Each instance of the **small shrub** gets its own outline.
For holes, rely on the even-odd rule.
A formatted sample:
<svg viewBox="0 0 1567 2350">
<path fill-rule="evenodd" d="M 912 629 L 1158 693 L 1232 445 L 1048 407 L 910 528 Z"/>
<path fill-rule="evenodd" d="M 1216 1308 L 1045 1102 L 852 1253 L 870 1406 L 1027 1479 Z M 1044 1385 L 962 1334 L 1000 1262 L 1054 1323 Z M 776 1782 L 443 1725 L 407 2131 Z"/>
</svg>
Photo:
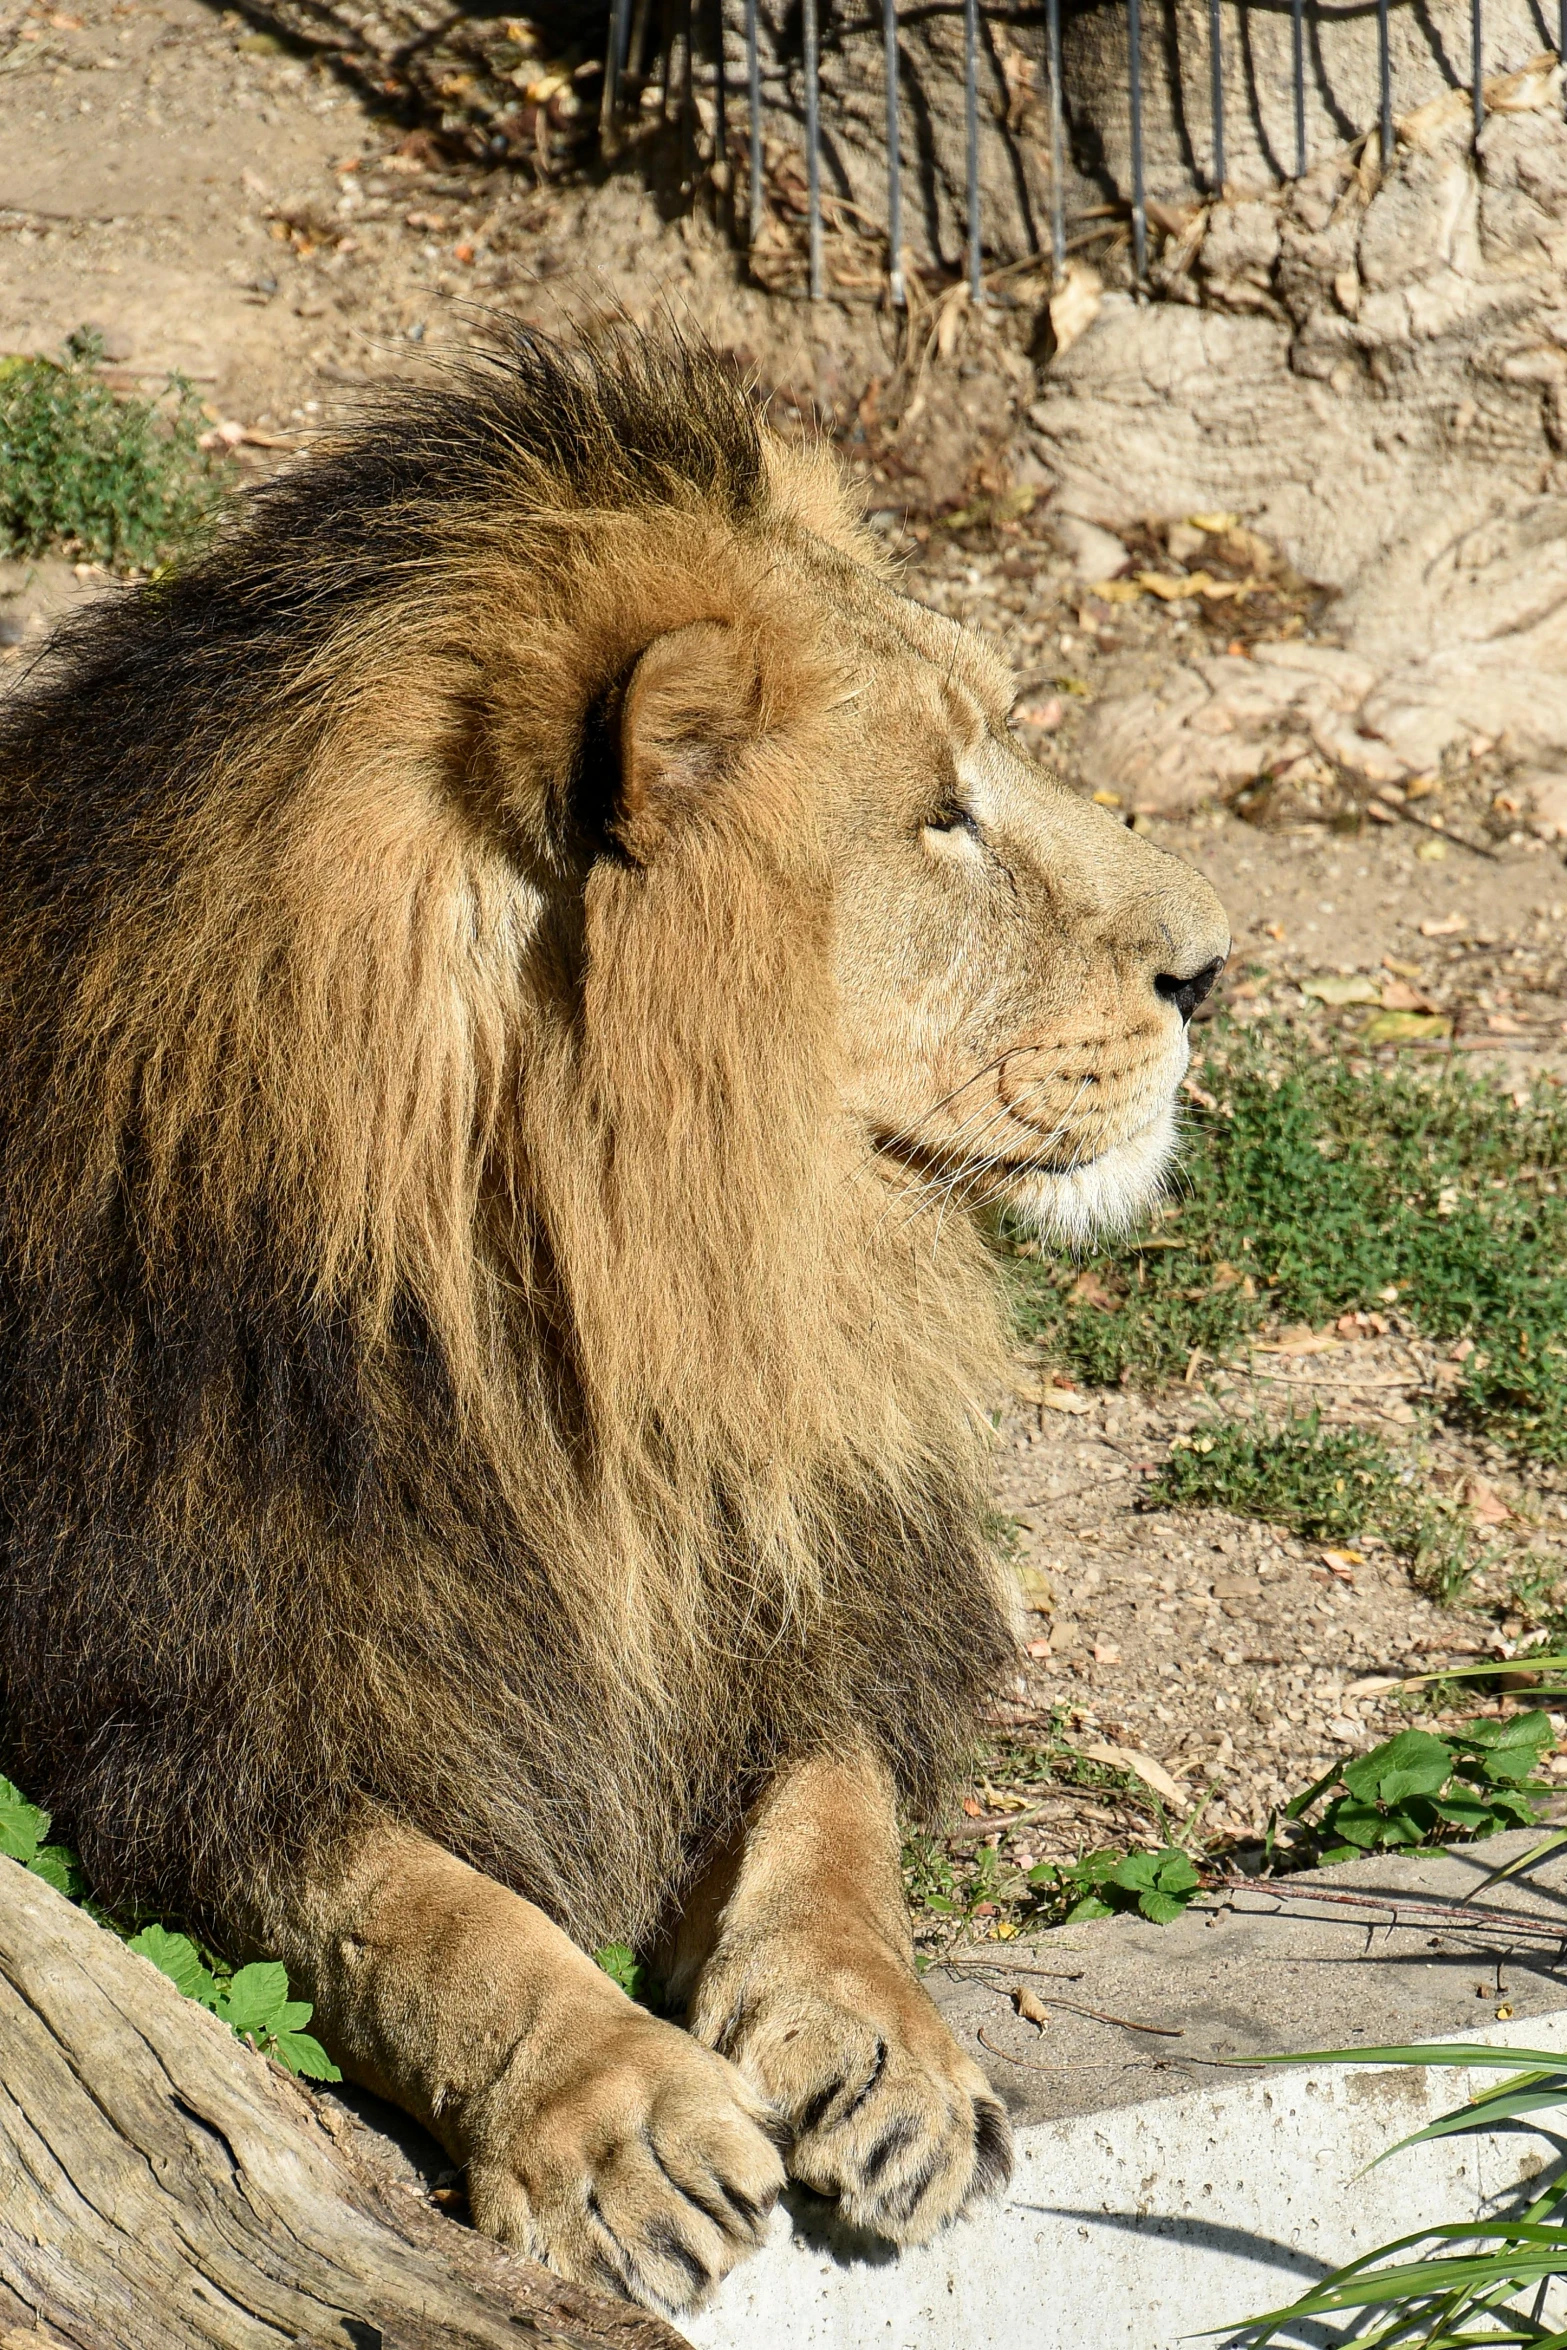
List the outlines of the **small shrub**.
<svg viewBox="0 0 1567 2350">
<path fill-rule="evenodd" d="M 221 493 L 218 468 L 199 444 L 204 425 L 201 408 L 189 384 L 171 377 L 167 395 L 158 400 L 117 397 L 94 372 L 102 344 L 85 330 L 74 335 L 58 362 L 35 357 L 0 360 L 0 555 L 26 558 L 58 553 L 127 570 L 151 570 L 198 545 L 214 517 Z"/>
<path fill-rule="evenodd" d="M 1286 1817 L 1301 1821 L 1330 1790 L 1339 1789 L 1314 1827 L 1323 1864 L 1359 1858 L 1374 1850 L 1436 1844 L 1457 1838 L 1472 1840 L 1538 1822 L 1537 1797 L 1550 1789 L 1532 1776 L 1555 1739 L 1548 1713 L 1533 1710 L 1504 1720 L 1476 1719 L 1440 1737 L 1419 1729 L 1404 1730 L 1357 1759 L 1340 1763 L 1290 1803 Z"/>
<path fill-rule="evenodd" d="M 1475 1567 L 1468 1531 L 1459 1512 L 1415 1485 L 1413 1475 L 1377 1436 L 1357 1429 L 1325 1429 L 1314 1410 L 1271 1430 L 1265 1421 L 1218 1421 L 1192 1437 L 1175 1439 L 1166 1468 L 1148 1489 L 1147 1502 L 1157 1508 L 1214 1508 L 1284 1526 L 1307 1540 L 1346 1544 L 1370 1530 L 1415 1564 L 1422 1580 L 1442 1598 L 1454 1597 Z"/>
<path fill-rule="evenodd" d="M 1133 1909 L 1154 1923 L 1167 1924 L 1180 1917 L 1202 1886 L 1199 1872 L 1187 1853 L 1171 1846 L 1156 1852 L 1141 1851 L 1123 1855 L 1113 1850 L 1096 1851 L 1067 1864 L 1041 1863 L 1028 1872 L 1028 1884 L 1056 1897 L 1056 1905 L 1065 1907 L 1061 1922 L 1069 1924 Z"/>
</svg>

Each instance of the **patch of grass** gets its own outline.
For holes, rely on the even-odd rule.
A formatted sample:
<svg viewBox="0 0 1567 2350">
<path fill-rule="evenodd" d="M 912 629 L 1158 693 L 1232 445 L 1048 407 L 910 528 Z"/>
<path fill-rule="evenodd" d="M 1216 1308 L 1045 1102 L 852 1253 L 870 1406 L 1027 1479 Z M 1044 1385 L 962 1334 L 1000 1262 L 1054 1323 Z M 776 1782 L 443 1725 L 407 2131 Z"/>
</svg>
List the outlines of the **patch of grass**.
<svg viewBox="0 0 1567 2350">
<path fill-rule="evenodd" d="M 1244 1030 L 1218 1021 L 1197 1067 L 1215 1105 L 1184 1156 L 1184 1197 L 1160 1211 L 1149 1232 L 1075 1264 L 1040 1256 L 1013 1230 L 1003 1234 L 1021 1334 L 1085 1382 L 1159 1381 L 1184 1371 L 1195 1349 L 1223 1358 L 1269 1324 L 1322 1323 L 1346 1312 L 1397 1308 L 1431 1341 L 1473 1341 L 1454 1389 L 1454 1405 L 1527 1456 L 1567 1465 L 1567 1096 L 1541 1084 L 1521 1110 L 1491 1084 L 1459 1070 L 1353 1073 L 1342 1059 L 1278 1030 Z"/>
<path fill-rule="evenodd" d="M 199 443 L 206 424 L 190 384 L 175 376 L 162 399 L 120 398 L 95 373 L 102 342 L 80 329 L 58 361 L 36 358 L 0 359 L 0 555 L 30 558 L 56 553 L 128 570 L 151 570 L 192 550 L 211 527 L 221 496 L 219 467 Z"/>
<path fill-rule="evenodd" d="M 1431 1494 L 1377 1435 L 1359 1429 L 1325 1429 L 1316 1410 L 1271 1429 L 1264 1421 L 1217 1421 L 1191 1438 L 1175 1438 L 1166 1467 L 1147 1490 L 1146 1505 L 1158 1508 L 1215 1508 L 1285 1527 L 1307 1540 L 1346 1545 L 1372 1531 L 1414 1566 L 1423 1584 L 1446 1601 L 1456 1596 L 1475 1569 L 1469 1530 L 1457 1506 Z"/>
</svg>

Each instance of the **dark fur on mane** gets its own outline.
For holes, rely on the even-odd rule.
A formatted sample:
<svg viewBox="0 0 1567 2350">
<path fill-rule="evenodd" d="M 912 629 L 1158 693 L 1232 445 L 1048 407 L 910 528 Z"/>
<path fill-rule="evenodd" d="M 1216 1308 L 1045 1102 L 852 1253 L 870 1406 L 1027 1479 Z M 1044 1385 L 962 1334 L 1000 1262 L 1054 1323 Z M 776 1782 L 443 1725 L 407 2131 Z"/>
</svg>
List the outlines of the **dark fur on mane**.
<svg viewBox="0 0 1567 2350">
<path fill-rule="evenodd" d="M 442 388 L 397 393 L 336 447 L 247 498 L 210 553 L 177 578 L 116 596 L 68 632 L 0 715 L 0 1760 L 73 1838 L 105 1897 L 206 1919 L 220 1934 L 257 1871 L 284 1871 L 378 1804 L 535 1898 L 585 1943 L 646 1933 L 777 1756 L 872 1737 L 916 1811 L 933 1804 L 1009 1647 L 978 1525 L 982 1474 L 969 1403 L 992 1312 L 968 1241 L 939 1276 L 871 1216 L 824 1247 L 809 1160 L 826 1013 L 819 963 L 827 878 L 782 848 L 693 847 L 688 872 L 636 873 L 600 832 L 582 783 L 583 744 L 627 642 L 722 577 L 762 599 L 779 561 L 816 562 L 740 387 L 703 352 L 627 338 L 568 352 L 527 336 Z M 696 1066 L 750 1070 L 755 1099 L 713 1115 Z M 566 907 L 522 939 L 510 893 L 527 872 Z M 515 674 L 538 699 L 500 722 L 495 695 Z M 654 1163 L 689 1090 L 682 1163 Z M 504 659 L 484 635 L 505 607 Z"/>
</svg>

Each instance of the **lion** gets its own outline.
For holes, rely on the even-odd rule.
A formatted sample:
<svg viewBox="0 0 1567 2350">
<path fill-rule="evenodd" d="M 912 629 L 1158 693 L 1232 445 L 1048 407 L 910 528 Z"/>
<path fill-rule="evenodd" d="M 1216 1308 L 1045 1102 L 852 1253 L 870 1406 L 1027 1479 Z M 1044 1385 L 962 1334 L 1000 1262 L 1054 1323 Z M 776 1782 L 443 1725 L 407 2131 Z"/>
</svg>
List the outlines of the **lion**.
<svg viewBox="0 0 1567 2350">
<path fill-rule="evenodd" d="M 897 2245 L 924 2241 L 1010 2174 L 1006 2111 L 918 1982 L 900 1876 L 898 1815 L 932 1816 L 1017 1648 L 1006 1579 L 985 1536 L 986 1410 L 1005 1360 L 998 1280 L 970 1210 L 993 1199 L 1066 1238 L 1130 1215 L 1159 1187 L 1191 1014 L 1229 951 L 1224 915 L 1205 881 L 1029 762 L 1009 733 L 1010 675 L 982 642 L 903 594 L 825 455 L 787 447 L 711 352 L 629 329 L 590 344 L 516 335 L 429 389 L 402 389 L 305 462 L 252 493 L 201 560 L 109 602 L 63 637 L 0 718 L 0 1471 L 5 1551 L 0 1676 L 5 1767 L 49 1807 L 109 1903 L 188 1919 L 226 1951 L 282 1957 L 342 2070 L 426 2123 L 463 2168 L 476 2225 L 572 2276 L 673 2313 L 696 2306 L 760 2236 L 788 2176 Z M 589 1954 L 613 1940 L 656 1955 L 679 2023 L 633 2002 Z"/>
</svg>

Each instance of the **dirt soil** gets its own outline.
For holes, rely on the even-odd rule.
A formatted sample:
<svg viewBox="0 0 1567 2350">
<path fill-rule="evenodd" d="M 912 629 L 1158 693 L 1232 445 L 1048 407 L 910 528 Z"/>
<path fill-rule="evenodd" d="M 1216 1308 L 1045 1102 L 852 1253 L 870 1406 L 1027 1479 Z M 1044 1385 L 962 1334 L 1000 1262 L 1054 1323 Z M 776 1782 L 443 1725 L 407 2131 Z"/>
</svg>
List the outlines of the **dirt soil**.
<svg viewBox="0 0 1567 2350">
<path fill-rule="evenodd" d="M 774 303 L 746 286 L 711 220 L 665 218 L 654 195 L 630 184 L 560 190 L 454 160 L 309 60 L 194 0 L 0 4 L 0 351 L 52 352 L 83 322 L 102 331 L 111 383 L 154 391 L 172 368 L 193 378 L 242 471 L 288 464 L 358 386 L 419 371 L 473 333 L 475 304 L 536 324 L 659 307 L 704 326 L 776 388 L 775 414 L 828 427 L 865 480 L 872 521 L 903 559 L 910 590 L 995 637 L 1018 667 L 1023 738 L 1086 794 L 1098 788 L 1075 754 L 1084 714 L 1096 701 L 1157 687 L 1178 660 L 1284 640 L 1334 642 L 1331 602 L 1304 583 L 1215 604 L 1107 601 L 1078 581 L 1016 456 L 1015 422 L 1035 387 L 1028 298 L 977 321 L 954 307 L 909 349 L 870 305 Z M 1191 1794 L 1213 1785 L 1206 1825 L 1241 1840 L 1333 1758 L 1401 1721 L 1391 1675 L 1508 1647 L 1529 1627 L 1508 1598 L 1520 1574 L 1567 1575 L 1567 1480 L 1519 1473 L 1499 1449 L 1443 1430 L 1441 1363 L 1390 1314 L 1387 1335 L 1195 1371 L 1174 1394 L 1082 1396 L 1075 1411 L 1012 1405 L 1000 1432 L 997 1505 L 1023 1522 L 1023 1561 L 1053 1587 L 1003 1725 L 1067 1719 L 1072 1736 L 1142 1753 Z M 1237 946 L 1223 992 L 1233 1016 L 1306 1022 L 1333 1043 L 1342 1019 L 1298 986 L 1322 973 L 1396 979 L 1454 1019 L 1451 1046 L 1514 1090 L 1567 1076 L 1567 878 L 1562 849 L 1519 822 L 1506 737 L 1483 740 L 1396 805 L 1366 789 L 1253 794 L 1247 819 L 1226 808 L 1137 824 L 1211 875 L 1232 912 Z M 1136 1505 L 1171 1438 L 1219 1408 L 1311 1400 L 1329 1420 L 1368 1425 L 1487 1489 L 1497 1561 L 1458 1610 L 1435 1607 L 1385 1551 L 1346 1569 L 1270 1528 L 1222 1516 L 1151 1514 Z M 1126 1807 L 1063 1789 L 1014 1830 L 982 1789 L 958 1838 L 999 1835 L 1022 1861 L 1137 1832 Z M 55 613 L 108 584 L 89 567 L 0 564 L 0 679 L 19 676 Z"/>
</svg>

